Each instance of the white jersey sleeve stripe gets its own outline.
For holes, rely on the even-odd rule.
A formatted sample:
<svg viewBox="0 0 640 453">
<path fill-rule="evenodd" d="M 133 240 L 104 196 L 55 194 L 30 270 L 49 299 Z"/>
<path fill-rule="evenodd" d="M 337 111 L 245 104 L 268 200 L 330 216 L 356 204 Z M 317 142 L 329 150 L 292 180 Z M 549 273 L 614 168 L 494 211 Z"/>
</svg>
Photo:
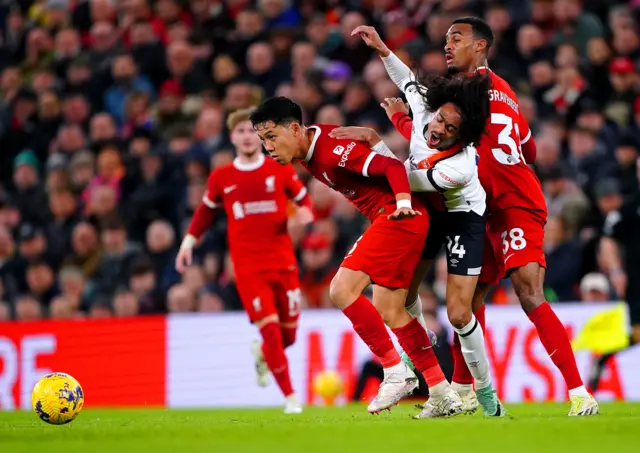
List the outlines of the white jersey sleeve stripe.
<svg viewBox="0 0 640 453">
<path fill-rule="evenodd" d="M 527 143 L 530 139 L 532 134 L 530 129 L 527 135 L 524 139 L 521 139 L 521 144 L 523 144 Z"/>
<path fill-rule="evenodd" d="M 368 169 L 370 165 L 371 162 L 376 155 L 376 152 L 371 152 L 368 156 L 364 164 L 362 171 L 362 175 L 365 177 L 369 177 L 368 173 Z"/>
<path fill-rule="evenodd" d="M 298 202 L 302 200 L 307 194 L 307 190 L 304 186 L 300 191 L 293 199 L 296 202 Z"/>
<path fill-rule="evenodd" d="M 217 204 L 208 198 L 206 194 L 205 194 L 202 199 L 202 202 L 208 207 L 212 209 L 216 209 L 217 208 Z"/>
</svg>

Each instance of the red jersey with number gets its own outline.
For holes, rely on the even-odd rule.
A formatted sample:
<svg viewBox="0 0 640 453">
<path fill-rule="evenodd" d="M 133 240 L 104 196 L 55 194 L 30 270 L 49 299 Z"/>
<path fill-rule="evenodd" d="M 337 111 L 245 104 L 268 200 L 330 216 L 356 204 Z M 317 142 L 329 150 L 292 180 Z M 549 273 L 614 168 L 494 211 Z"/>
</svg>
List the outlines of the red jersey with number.
<svg viewBox="0 0 640 453">
<path fill-rule="evenodd" d="M 484 134 L 477 149 L 479 155 L 478 170 L 481 183 L 487 193 L 487 200 L 490 211 L 520 208 L 538 212 L 546 217 L 546 204 L 541 185 L 533 170 L 526 163 L 520 146 L 532 138 L 529 127 L 519 108 L 517 98 L 508 83 L 489 69 L 479 68 L 480 72 L 484 70 L 489 72 L 492 84 L 490 95 L 490 117 Z"/>
<path fill-rule="evenodd" d="M 302 164 L 316 179 L 342 194 L 363 214 L 373 221 L 380 213 L 390 214 L 394 212 L 396 201 L 395 196 L 386 178 L 379 176 L 372 176 L 368 174 L 369 167 L 374 157 L 381 156 L 359 141 L 331 138 L 328 134 L 338 126 L 320 125 L 313 125 L 308 128 L 316 130 L 313 140 L 307 155 Z"/>
<path fill-rule="evenodd" d="M 294 168 L 290 165 L 283 166 L 261 154 L 259 161 L 249 165 L 240 163 L 237 158 L 233 163 L 215 169 L 209 177 L 203 202 L 211 208 L 219 206 L 224 208 L 228 219 L 228 243 L 236 275 L 269 271 L 296 270 L 296 261 L 293 246 L 287 230 L 287 213 L 289 200 L 300 201 L 306 196 L 306 189 L 298 178 Z"/>
</svg>

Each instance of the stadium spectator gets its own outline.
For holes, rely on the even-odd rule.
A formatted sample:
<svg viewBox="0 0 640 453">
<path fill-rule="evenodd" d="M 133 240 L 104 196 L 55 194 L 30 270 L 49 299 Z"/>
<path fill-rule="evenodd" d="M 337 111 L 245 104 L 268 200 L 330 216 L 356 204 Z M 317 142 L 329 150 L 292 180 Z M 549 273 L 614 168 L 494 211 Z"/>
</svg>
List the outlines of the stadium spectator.
<svg viewBox="0 0 640 453">
<path fill-rule="evenodd" d="M 126 290 L 118 290 L 115 295 L 113 305 L 113 311 L 115 316 L 120 317 L 130 317 L 138 315 L 140 312 L 140 307 L 139 302 L 135 295 L 131 292 Z"/>
<path fill-rule="evenodd" d="M 537 143 L 536 171 L 543 183 L 549 209 L 547 290 L 563 301 L 584 296 L 579 284 L 585 275 L 601 271 L 597 249 L 606 216 L 640 195 L 638 170 L 640 121 L 640 35 L 634 9 L 628 2 L 582 2 L 578 0 L 528 0 L 521 3 L 452 1 L 414 5 L 400 2 L 364 3 L 334 2 L 323 12 L 308 2 L 269 0 L 246 2 L 132 0 L 118 6 L 109 0 L 81 1 L 74 7 L 62 0 L 9 5 L 3 18 L 3 46 L 0 61 L 0 281 L 11 318 L 78 317 L 76 310 L 96 318 L 170 310 L 211 312 L 240 308 L 231 263 L 226 260 L 225 217 L 218 219 L 196 251 L 197 265 L 180 280 L 173 272 L 170 258 L 189 218 L 202 196 L 208 170 L 232 161 L 235 156 L 224 123 L 232 110 L 254 105 L 273 93 L 293 97 L 305 107 L 306 121 L 340 125 L 366 125 L 377 129 L 400 159 L 406 156 L 407 142 L 396 132 L 378 103 L 385 97 L 398 95 L 381 62 L 351 31 L 359 24 L 373 23 L 400 57 L 422 72 L 446 72 L 442 40 L 453 18 L 471 11 L 489 20 L 497 37 L 488 65 L 516 88 L 521 110 L 530 125 Z M 291 231 L 299 256 L 302 281 L 309 283 L 308 305 L 325 307 L 326 285 L 337 263 L 363 231 L 364 221 L 342 197 L 311 182 L 308 188 L 316 206 L 318 220 L 311 230 Z M 571 249 L 583 255 L 579 270 L 561 264 Z M 427 280 L 436 294 L 442 295 L 441 273 Z M 495 301 L 507 301 L 511 290 L 505 285 L 494 293 Z"/>
<path fill-rule="evenodd" d="M 598 273 L 589 273 L 583 277 L 580 283 L 580 300 L 587 303 L 594 302 L 605 302 L 611 300 L 611 291 L 609 283 L 605 275 Z"/>
<path fill-rule="evenodd" d="M 29 321 L 38 320 L 43 317 L 43 309 L 41 305 L 35 297 L 28 295 L 23 295 L 18 297 L 15 303 L 15 319 L 21 321 Z"/>
<path fill-rule="evenodd" d="M 169 313 L 182 313 L 191 312 L 196 309 L 196 298 L 193 290 L 184 284 L 173 285 L 168 293 L 167 300 L 167 305 Z"/>
<path fill-rule="evenodd" d="M 7 321 L 11 320 L 12 318 L 10 305 L 9 303 L 4 301 L 0 301 L 0 322 Z"/>
</svg>

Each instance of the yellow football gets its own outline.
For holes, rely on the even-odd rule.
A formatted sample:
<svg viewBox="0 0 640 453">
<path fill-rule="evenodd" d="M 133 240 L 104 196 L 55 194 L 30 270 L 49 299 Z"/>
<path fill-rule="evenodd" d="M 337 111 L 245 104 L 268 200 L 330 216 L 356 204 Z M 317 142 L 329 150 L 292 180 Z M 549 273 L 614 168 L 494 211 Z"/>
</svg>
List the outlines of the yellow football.
<svg viewBox="0 0 640 453">
<path fill-rule="evenodd" d="M 314 377 L 312 385 L 314 392 L 326 400 L 331 401 L 341 394 L 343 390 L 343 381 L 341 376 L 336 371 L 324 371 L 319 373 Z"/>
<path fill-rule="evenodd" d="M 62 373 L 52 373 L 43 377 L 34 387 L 32 394 L 32 406 L 34 411 L 40 419 L 49 424 L 58 425 L 69 423 L 75 419 L 81 411 L 84 405 L 84 395 L 83 390 L 78 381 L 68 374 Z"/>
</svg>

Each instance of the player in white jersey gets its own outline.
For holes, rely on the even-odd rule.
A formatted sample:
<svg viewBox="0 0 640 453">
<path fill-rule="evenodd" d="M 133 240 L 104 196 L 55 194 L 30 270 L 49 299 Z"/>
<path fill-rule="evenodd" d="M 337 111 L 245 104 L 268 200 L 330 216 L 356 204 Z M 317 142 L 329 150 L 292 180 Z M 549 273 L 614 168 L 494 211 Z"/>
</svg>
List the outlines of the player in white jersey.
<svg viewBox="0 0 640 453">
<path fill-rule="evenodd" d="M 405 94 L 413 114 L 412 128 L 403 131 L 401 115 L 406 116 L 406 107 L 396 99 L 387 99 L 383 106 L 398 129 L 410 136 L 410 157 L 406 163 L 412 191 L 429 193 L 430 232 L 407 299 L 407 310 L 424 324 L 417 289 L 444 243 L 446 247 L 448 269 L 447 292 L 447 308 L 449 319 L 461 339 L 463 354 L 476 383 L 478 400 L 473 392 L 463 402 L 463 411 L 474 412 L 480 401 L 485 415 L 500 416 L 505 412 L 492 385 L 482 330 L 472 311 L 472 299 L 482 266 L 486 215 L 486 194 L 478 179 L 476 150 L 472 143 L 479 141 L 489 114 L 489 98 L 490 80 L 482 77 L 457 92 L 441 89 L 433 76 L 423 86 L 408 67 L 389 50 L 372 27 L 358 27 L 353 33 L 360 34 L 368 45 L 378 51 L 391 78 Z M 420 417 L 443 416 L 438 410 L 427 403 Z M 456 113 L 462 120 L 458 130 L 453 123 Z M 333 132 L 337 134 L 347 133 L 347 127 Z M 452 112 L 445 109 L 446 105 L 454 105 Z M 465 136 L 467 141 L 457 140 L 458 136 Z"/>
</svg>

